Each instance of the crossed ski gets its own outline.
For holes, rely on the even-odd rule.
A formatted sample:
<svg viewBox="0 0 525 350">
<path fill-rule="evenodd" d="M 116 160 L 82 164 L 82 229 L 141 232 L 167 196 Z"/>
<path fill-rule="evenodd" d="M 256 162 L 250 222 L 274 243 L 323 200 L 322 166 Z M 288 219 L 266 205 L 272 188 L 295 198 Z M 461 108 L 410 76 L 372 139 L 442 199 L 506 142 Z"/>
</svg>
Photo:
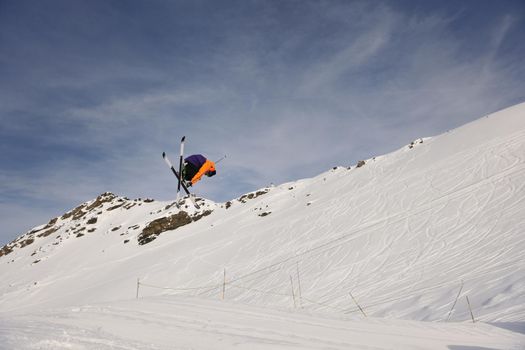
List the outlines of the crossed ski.
<svg viewBox="0 0 525 350">
<path fill-rule="evenodd" d="M 179 171 L 177 172 L 170 161 L 165 152 L 162 153 L 163 158 L 174 174 L 177 178 L 178 182 L 177 191 L 177 203 L 179 199 L 180 188 L 182 187 L 185 192 L 189 197 L 196 209 L 200 209 L 199 205 L 196 202 L 194 195 L 188 190 L 187 186 L 182 178 L 182 169 L 183 161 L 184 147 L 185 135 L 181 140 L 180 154 L 179 167 Z"/>
</svg>

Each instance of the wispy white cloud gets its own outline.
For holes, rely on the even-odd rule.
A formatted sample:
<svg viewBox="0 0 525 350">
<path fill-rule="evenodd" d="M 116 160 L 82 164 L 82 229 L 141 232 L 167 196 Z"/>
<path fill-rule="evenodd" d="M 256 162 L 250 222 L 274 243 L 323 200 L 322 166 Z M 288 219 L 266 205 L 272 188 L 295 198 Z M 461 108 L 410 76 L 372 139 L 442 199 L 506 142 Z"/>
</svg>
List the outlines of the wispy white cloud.
<svg viewBox="0 0 525 350">
<path fill-rule="evenodd" d="M 320 52 L 318 60 L 304 69 L 304 74 L 298 86 L 300 92 L 305 96 L 311 96 L 322 90 L 327 89 L 332 90 L 338 81 L 349 79 L 347 75 L 361 69 L 365 69 L 369 61 L 374 59 L 385 47 L 388 43 L 398 24 L 399 16 L 395 13 L 382 9 L 379 15 L 374 15 L 369 20 L 376 24 L 355 31 L 346 33 L 337 39 L 342 47 L 334 52 Z"/>
<path fill-rule="evenodd" d="M 518 21 L 517 17 L 511 14 L 505 14 L 496 24 L 493 30 L 491 37 L 491 44 L 495 49 L 499 49 L 504 39 L 514 23 Z"/>
<path fill-rule="evenodd" d="M 493 27 L 491 32 L 489 38 L 488 42 L 490 46 L 488 53 L 484 56 L 484 66 L 481 74 L 481 78 L 483 79 L 490 74 L 491 65 L 498 64 L 496 58 L 500 50 L 500 48 L 507 35 L 511 29 L 513 24 L 517 21 L 517 18 L 511 14 L 505 14 L 498 20 L 492 25 Z"/>
</svg>

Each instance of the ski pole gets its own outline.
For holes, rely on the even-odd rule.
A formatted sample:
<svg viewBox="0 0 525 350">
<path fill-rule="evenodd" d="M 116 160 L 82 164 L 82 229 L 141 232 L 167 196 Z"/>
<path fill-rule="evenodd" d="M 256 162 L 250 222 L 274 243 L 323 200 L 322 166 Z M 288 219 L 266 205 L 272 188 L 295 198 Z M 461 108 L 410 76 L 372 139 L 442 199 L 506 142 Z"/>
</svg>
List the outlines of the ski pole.
<svg viewBox="0 0 525 350">
<path fill-rule="evenodd" d="M 179 170 L 179 174 L 182 178 L 182 170 L 183 160 L 184 148 L 185 136 L 183 136 L 181 140 L 180 147 L 180 151 Z M 178 199 L 181 186 L 181 178 L 179 178 L 177 190 L 177 201 Z"/>
<path fill-rule="evenodd" d="M 215 161 L 215 165 L 216 164 L 225 159 L 226 158 L 228 157 L 225 155 L 224 156 L 219 159 L 220 160 Z"/>
</svg>

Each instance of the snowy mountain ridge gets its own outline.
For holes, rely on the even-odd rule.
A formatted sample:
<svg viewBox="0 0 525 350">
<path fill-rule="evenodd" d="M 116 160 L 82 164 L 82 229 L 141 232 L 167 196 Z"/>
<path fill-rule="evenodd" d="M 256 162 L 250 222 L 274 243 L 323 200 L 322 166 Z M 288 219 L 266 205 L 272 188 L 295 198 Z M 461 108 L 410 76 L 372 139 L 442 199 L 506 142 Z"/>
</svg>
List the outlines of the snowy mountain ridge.
<svg viewBox="0 0 525 350">
<path fill-rule="evenodd" d="M 199 199 L 202 210 L 196 210 L 189 201 L 180 203 L 138 199 L 133 200 L 106 193 L 27 233 L 0 250 L 0 310 L 11 313 L 37 315 L 65 308 L 93 313 L 92 305 L 97 305 L 117 319 L 117 312 L 110 306 L 126 304 L 130 315 L 141 315 L 140 306 L 128 302 L 138 299 L 156 309 L 163 303 L 176 314 L 185 309 L 185 304 L 226 313 L 229 308 L 244 310 L 256 318 L 267 319 L 260 309 L 270 309 L 274 312 L 293 312 L 314 317 L 359 320 L 365 315 L 374 319 L 446 322 L 466 322 L 479 321 L 512 325 L 525 330 L 525 119 L 525 104 L 520 104 L 485 117 L 441 135 L 417 140 L 395 152 L 363 161 L 351 167 L 336 167 L 315 177 L 261 189 L 225 203 Z M 523 336 L 512 333 L 508 344 L 522 344 Z M 341 347 L 367 348 L 364 343 L 343 343 Z M 379 348 L 393 348 L 386 343 L 375 344 Z M 203 313 L 201 321 L 213 316 Z"/>
</svg>

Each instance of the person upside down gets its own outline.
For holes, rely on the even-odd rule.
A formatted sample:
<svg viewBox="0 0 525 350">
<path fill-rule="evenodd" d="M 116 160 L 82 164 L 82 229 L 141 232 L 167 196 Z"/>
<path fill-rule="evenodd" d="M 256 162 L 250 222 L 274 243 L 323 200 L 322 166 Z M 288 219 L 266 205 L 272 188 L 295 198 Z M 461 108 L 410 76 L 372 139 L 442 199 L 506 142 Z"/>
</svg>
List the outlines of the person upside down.
<svg viewBox="0 0 525 350">
<path fill-rule="evenodd" d="M 201 154 L 196 154 L 188 157 L 184 159 L 184 163 L 182 171 L 182 176 L 188 186 L 191 186 L 198 182 L 202 178 L 203 174 L 209 177 L 216 175 L 215 163 L 207 159 Z"/>
</svg>

